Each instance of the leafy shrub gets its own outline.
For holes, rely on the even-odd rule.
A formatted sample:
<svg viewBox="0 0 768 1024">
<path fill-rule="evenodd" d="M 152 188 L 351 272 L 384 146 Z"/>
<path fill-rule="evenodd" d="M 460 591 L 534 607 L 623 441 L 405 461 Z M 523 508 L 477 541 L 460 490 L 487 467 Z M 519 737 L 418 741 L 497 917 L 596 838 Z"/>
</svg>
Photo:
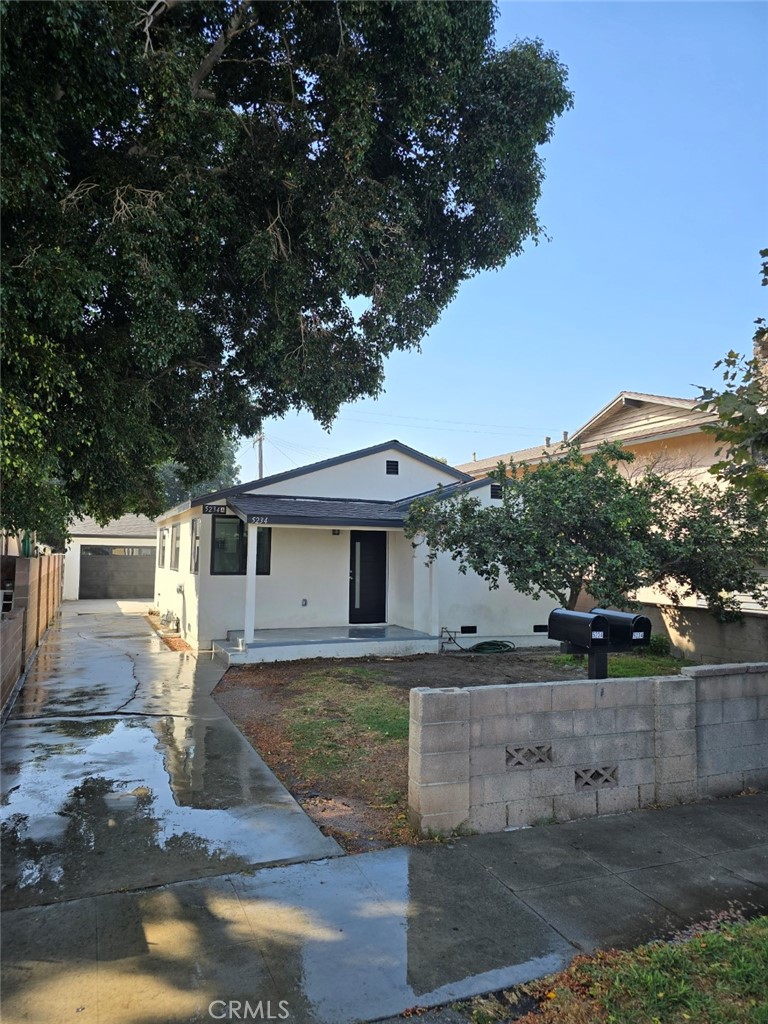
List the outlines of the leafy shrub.
<svg viewBox="0 0 768 1024">
<path fill-rule="evenodd" d="M 651 635 L 649 647 L 648 649 L 651 654 L 666 657 L 671 656 L 672 646 L 670 639 L 666 634 L 657 633 Z"/>
</svg>

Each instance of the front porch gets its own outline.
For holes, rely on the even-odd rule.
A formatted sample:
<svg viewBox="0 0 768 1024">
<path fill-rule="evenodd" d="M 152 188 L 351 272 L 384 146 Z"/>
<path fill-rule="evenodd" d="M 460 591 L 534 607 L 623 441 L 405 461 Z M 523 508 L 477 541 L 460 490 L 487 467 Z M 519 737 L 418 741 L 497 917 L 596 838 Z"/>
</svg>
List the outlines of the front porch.
<svg viewBox="0 0 768 1024">
<path fill-rule="evenodd" d="M 282 628 L 254 630 L 253 641 L 244 643 L 244 630 L 229 630 L 226 639 L 214 640 L 212 644 L 214 655 L 229 665 L 321 658 L 385 657 L 389 656 L 400 657 L 417 654 L 434 654 L 440 651 L 440 637 L 395 625 L 366 625 L 329 627 Z"/>
</svg>

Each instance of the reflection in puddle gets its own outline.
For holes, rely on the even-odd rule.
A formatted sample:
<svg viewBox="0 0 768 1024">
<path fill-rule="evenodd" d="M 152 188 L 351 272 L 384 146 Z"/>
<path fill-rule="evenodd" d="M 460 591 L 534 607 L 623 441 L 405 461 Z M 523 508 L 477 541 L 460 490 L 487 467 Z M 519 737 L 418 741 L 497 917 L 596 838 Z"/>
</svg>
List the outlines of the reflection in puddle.
<svg viewBox="0 0 768 1024">
<path fill-rule="evenodd" d="M 10 903 L 25 904 L 43 899 L 71 898 L 87 892 L 110 891 L 118 877 L 122 884 L 155 884 L 159 881 L 240 869 L 259 859 L 279 860 L 296 855 L 267 819 L 270 807 L 290 816 L 295 806 L 287 793 L 273 784 L 271 777 L 231 725 L 170 717 L 85 720 L 43 720 L 33 723 L 14 723 L 6 728 L 2 835 L 4 881 L 18 890 Z"/>
</svg>

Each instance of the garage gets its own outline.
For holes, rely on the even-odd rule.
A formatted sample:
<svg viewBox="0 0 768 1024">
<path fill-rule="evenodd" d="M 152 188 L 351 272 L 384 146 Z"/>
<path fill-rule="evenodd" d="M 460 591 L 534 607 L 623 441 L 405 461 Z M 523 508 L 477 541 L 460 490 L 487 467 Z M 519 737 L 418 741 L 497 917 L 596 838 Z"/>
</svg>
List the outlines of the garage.
<svg viewBox="0 0 768 1024">
<path fill-rule="evenodd" d="M 157 543 L 155 523 L 145 516 L 129 514 L 104 525 L 84 516 L 70 525 L 70 539 L 64 563 L 63 600 L 97 600 L 101 599 L 122 600 L 153 600 Z"/>
<path fill-rule="evenodd" d="M 155 547 L 132 546 L 82 545 L 80 551 L 80 568 L 79 599 L 91 599 L 114 598 L 118 599 L 151 598 L 154 590 Z"/>
</svg>

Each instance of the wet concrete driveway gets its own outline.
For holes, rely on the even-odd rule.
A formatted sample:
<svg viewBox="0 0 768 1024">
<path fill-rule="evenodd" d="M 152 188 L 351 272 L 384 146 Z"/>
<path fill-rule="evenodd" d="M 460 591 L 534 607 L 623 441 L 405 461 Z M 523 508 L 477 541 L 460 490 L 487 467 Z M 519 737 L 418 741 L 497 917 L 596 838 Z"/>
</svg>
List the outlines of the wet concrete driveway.
<svg viewBox="0 0 768 1024">
<path fill-rule="evenodd" d="M 127 602 L 127 613 L 107 608 L 114 602 L 79 602 L 65 606 L 61 625 L 50 631 L 3 731 L 2 770 L 2 879 L 4 908 L 33 905 L 211 875 L 269 864 L 339 855 L 340 847 L 316 828 L 210 696 L 224 668 L 208 656 L 171 652 L 153 632 L 142 614 L 146 606 Z"/>
</svg>

